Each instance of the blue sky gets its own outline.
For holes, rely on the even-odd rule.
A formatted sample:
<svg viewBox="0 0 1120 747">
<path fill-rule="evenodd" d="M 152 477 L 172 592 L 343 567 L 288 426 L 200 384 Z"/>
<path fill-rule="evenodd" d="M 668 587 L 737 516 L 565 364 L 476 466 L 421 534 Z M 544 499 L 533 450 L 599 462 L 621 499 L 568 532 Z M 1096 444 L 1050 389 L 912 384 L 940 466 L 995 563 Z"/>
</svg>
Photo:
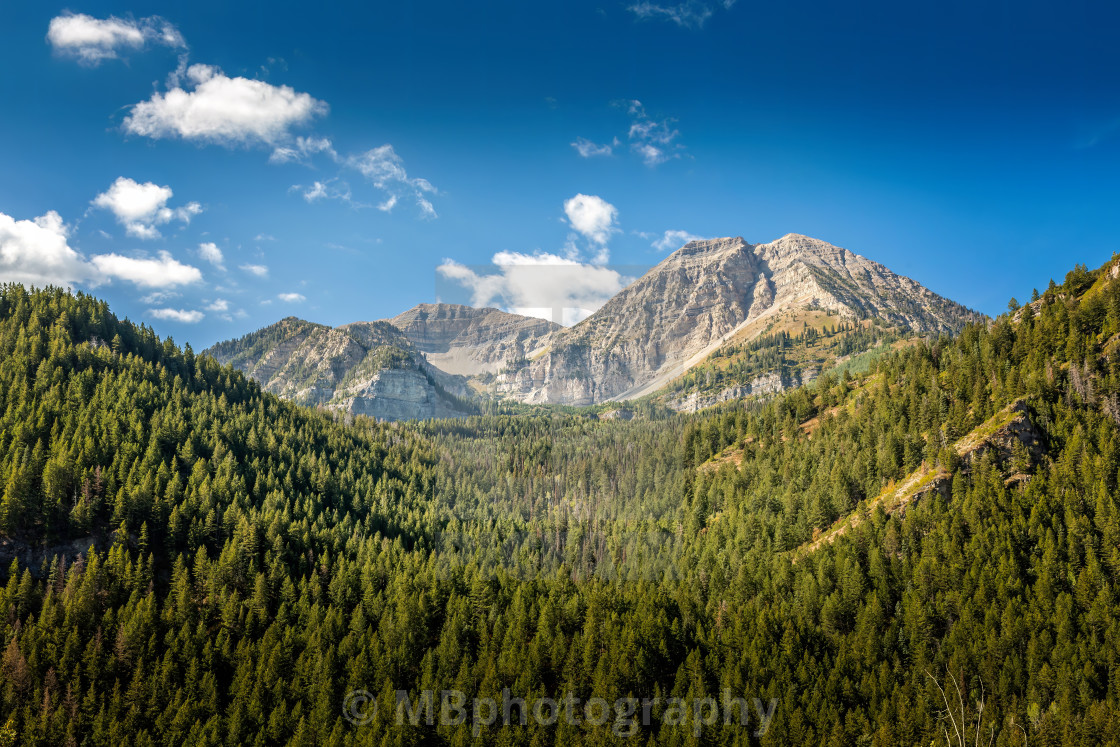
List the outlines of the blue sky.
<svg viewBox="0 0 1120 747">
<path fill-rule="evenodd" d="M 331 324 L 391 316 L 421 301 L 474 299 L 514 308 L 549 306 L 555 293 L 586 307 L 617 289 L 633 267 L 654 265 L 686 238 L 737 235 L 761 243 L 797 231 L 846 247 L 991 315 L 1080 262 L 1098 266 L 1119 249 L 1120 49 L 1114 38 L 1120 16 L 1105 3 L 689 2 L 597 2 L 428 2 L 332 7 L 302 3 L 7 3 L 0 7 L 0 279 L 71 284 L 107 298 L 116 311 L 197 348 L 293 315 Z M 553 264 L 555 280 L 524 279 L 523 263 Z"/>
</svg>

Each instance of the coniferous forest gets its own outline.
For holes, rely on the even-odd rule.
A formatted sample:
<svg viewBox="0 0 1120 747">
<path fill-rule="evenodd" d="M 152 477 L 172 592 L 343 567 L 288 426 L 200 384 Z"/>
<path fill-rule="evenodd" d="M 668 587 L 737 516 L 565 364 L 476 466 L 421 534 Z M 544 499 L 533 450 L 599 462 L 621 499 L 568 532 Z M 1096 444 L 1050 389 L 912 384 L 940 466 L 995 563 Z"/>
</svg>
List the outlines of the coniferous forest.
<svg viewBox="0 0 1120 747">
<path fill-rule="evenodd" d="M 632 420 L 607 420 L 573 408 L 502 408 L 464 419 L 388 424 L 295 406 L 266 393 L 240 373 L 113 315 L 105 303 L 81 293 L 7 285 L 0 290 L 0 620 L 0 744 L 51 745 L 610 745 L 1120 744 L 1120 287 L 1115 260 L 1098 271 L 1079 266 L 1029 303 L 951 338 L 913 339 L 874 359 L 866 372 L 824 373 L 813 385 L 762 401 L 686 416 L 648 409 Z M 506 689 L 521 699 L 649 700 L 649 714 L 570 719 L 483 723 L 467 703 L 465 723 L 397 717 L 400 690 L 412 706 L 427 692 L 455 691 L 501 703 Z M 673 713 L 670 699 L 721 702 L 726 692 L 746 701 L 750 722 Z M 1013 405 L 1030 437 L 997 449 Z M 364 690 L 380 705 L 356 718 L 345 699 Z M 937 488 L 887 498 L 934 475 Z M 764 730 L 753 700 L 773 710 Z"/>
</svg>

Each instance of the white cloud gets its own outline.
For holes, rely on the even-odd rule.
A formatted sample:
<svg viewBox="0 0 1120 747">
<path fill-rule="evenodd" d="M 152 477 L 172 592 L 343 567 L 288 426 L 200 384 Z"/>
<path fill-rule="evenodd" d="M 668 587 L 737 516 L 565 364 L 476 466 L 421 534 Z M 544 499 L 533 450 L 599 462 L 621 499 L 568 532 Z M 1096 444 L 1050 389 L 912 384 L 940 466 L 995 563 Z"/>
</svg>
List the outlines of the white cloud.
<svg viewBox="0 0 1120 747">
<path fill-rule="evenodd" d="M 68 229 L 57 212 L 51 211 L 33 220 L 17 220 L 0 212 L 0 280 L 38 286 L 53 284 L 63 286 L 89 279 L 94 273 L 82 256 L 68 245 Z"/>
<path fill-rule="evenodd" d="M 652 246 L 660 251 L 675 250 L 690 242 L 694 241 L 703 240 L 703 237 L 695 235 L 683 230 L 666 230 L 662 237 L 652 242 Z"/>
<path fill-rule="evenodd" d="M 674 142 L 679 137 L 679 131 L 672 127 L 673 119 L 654 120 L 648 116 L 641 102 L 637 100 L 632 100 L 627 103 L 628 112 L 632 119 L 628 134 L 632 150 L 641 156 L 646 165 L 655 166 L 680 156 L 681 144 Z"/>
<path fill-rule="evenodd" d="M 65 14 L 53 18 L 49 25 L 47 39 L 57 53 L 77 58 L 82 64 L 96 66 L 103 60 L 117 58 L 122 50 L 140 50 L 151 42 L 174 48 L 186 47 L 183 37 L 173 25 L 155 16 L 138 21 L 111 16 L 106 19 L 98 19 L 85 14 Z"/>
<path fill-rule="evenodd" d="M 167 289 L 202 281 L 201 272 L 195 267 L 178 262 L 167 251 L 161 251 L 156 259 L 145 257 L 128 257 L 112 253 L 92 256 L 88 261 L 67 244 L 68 230 L 57 212 L 51 211 L 33 221 L 18 221 L 0 212 L 0 280 L 41 286 L 48 284 L 65 285 L 81 282 L 91 286 L 116 279 L 128 281 L 145 288 L 165 289 L 142 299 L 146 303 L 158 303 L 174 296 Z"/>
<path fill-rule="evenodd" d="M 149 309 L 148 314 L 157 319 L 181 322 L 182 323 L 196 323 L 200 321 L 204 318 L 204 314 L 200 311 L 196 310 L 188 310 L 168 308 L 160 308 L 156 309 Z"/>
<path fill-rule="evenodd" d="M 568 325 L 581 321 L 599 308 L 632 280 L 613 269 L 545 252 L 530 254 L 509 251 L 496 253 L 491 259 L 497 273 L 484 273 L 448 259 L 436 269 L 442 276 L 460 284 L 470 291 L 472 306 L 498 305 L 517 313 L 553 320 Z"/>
<path fill-rule="evenodd" d="M 224 299 L 217 299 L 207 305 L 206 310 L 214 312 L 227 312 L 229 309 L 229 302 Z"/>
<path fill-rule="evenodd" d="M 300 191 L 305 200 L 310 203 L 325 199 L 336 199 L 357 206 L 353 201 L 350 189 L 348 184 L 335 178 L 324 181 L 316 181 L 308 187 L 301 185 L 292 185 L 290 191 Z"/>
<path fill-rule="evenodd" d="M 430 218 L 438 217 L 433 205 L 426 195 L 438 194 L 438 190 L 425 178 L 409 178 L 400 156 L 396 153 L 391 145 L 386 144 L 347 159 L 345 163 L 365 176 L 375 187 L 388 193 L 389 197 L 379 208 L 386 211 L 391 210 L 403 192 L 411 195 L 424 216 Z"/>
<path fill-rule="evenodd" d="M 397 203 L 399 198 L 395 195 L 390 195 L 385 201 L 377 205 L 378 209 L 385 212 L 390 212 Z"/>
<path fill-rule="evenodd" d="M 321 182 L 317 181 L 303 193 L 304 199 L 309 202 L 326 197 L 327 193 L 325 185 Z"/>
<path fill-rule="evenodd" d="M 427 199 L 421 196 L 417 195 L 417 204 L 424 216 L 432 219 L 439 218 L 432 203 Z"/>
<path fill-rule="evenodd" d="M 581 157 L 586 158 L 601 156 L 609 156 L 613 154 L 613 149 L 619 145 L 618 139 L 614 138 L 611 143 L 599 145 L 588 139 L 583 137 L 577 137 L 576 141 L 570 145 L 577 150 Z"/>
<path fill-rule="evenodd" d="M 269 271 L 268 266 L 256 264 L 244 264 L 239 266 L 240 269 L 257 277 L 267 277 Z"/>
<path fill-rule="evenodd" d="M 680 133 L 674 126 L 675 120 L 671 118 L 655 119 L 649 116 L 641 102 L 633 100 L 615 100 L 611 105 L 625 109 L 630 119 L 630 123 L 626 135 L 631 151 L 641 157 L 645 164 L 652 167 L 673 159 L 680 158 L 684 147 L 677 141 Z M 614 137 L 610 143 L 600 144 L 579 136 L 571 145 L 582 158 L 610 156 L 623 144 L 618 137 Z"/>
<path fill-rule="evenodd" d="M 300 303 L 306 300 L 306 297 L 299 293 L 292 292 L 288 293 L 282 293 L 278 294 L 277 298 L 282 301 L 288 303 Z"/>
<path fill-rule="evenodd" d="M 163 304 L 172 299 L 179 297 L 181 294 L 175 291 L 161 290 L 154 291 L 144 296 L 139 299 L 141 303 L 149 305 Z"/>
<path fill-rule="evenodd" d="M 113 253 L 93 256 L 90 262 L 105 279 L 119 279 L 131 282 L 141 287 L 154 288 L 165 288 L 196 283 L 202 280 L 201 272 L 195 267 L 178 262 L 167 251 L 160 251 L 157 259 L 127 257 Z"/>
<path fill-rule="evenodd" d="M 223 253 L 219 247 L 213 242 L 204 242 L 199 245 L 198 251 L 201 258 L 221 270 L 225 270 Z"/>
<path fill-rule="evenodd" d="M 606 244 L 611 234 L 616 230 L 615 225 L 618 213 L 615 207 L 598 196 L 580 194 L 564 202 L 564 209 L 572 228 L 589 239 L 600 244 Z"/>
<path fill-rule="evenodd" d="M 174 137 L 229 146 L 262 144 L 276 147 L 289 139 L 291 129 L 327 112 L 327 104 L 288 86 L 274 86 L 262 81 L 240 77 L 230 78 L 215 66 L 195 64 L 186 69 L 184 76 L 193 90 L 187 90 L 179 85 L 178 76 L 173 76 L 173 84 L 165 94 L 156 93 L 149 99 L 133 106 L 123 125 L 126 132 L 153 138 Z"/>
<path fill-rule="evenodd" d="M 690 0 L 674 5 L 661 5 L 644 0 L 628 7 L 628 9 L 641 19 L 661 19 L 671 21 L 684 28 L 700 28 L 713 14 L 717 6 L 728 10 L 735 4 L 736 0 L 721 0 L 717 2 L 709 2 L 705 0 Z"/>
<path fill-rule="evenodd" d="M 119 177 L 106 192 L 99 195 L 90 203 L 96 207 L 110 210 L 125 228 L 128 235 L 144 239 L 158 238 L 160 234 L 156 227 L 176 219 L 187 224 L 193 216 L 202 212 L 201 204 L 195 202 L 176 208 L 167 208 L 167 202 L 174 194 L 169 186 L 160 186 L 152 182 L 140 183 L 126 177 Z"/>
<path fill-rule="evenodd" d="M 270 163 L 279 164 L 294 162 L 307 164 L 310 156 L 319 153 L 327 153 L 332 160 L 337 160 L 338 156 L 329 139 L 320 137 L 308 137 L 300 136 L 295 139 L 294 144 L 275 147 L 269 159 Z"/>
</svg>

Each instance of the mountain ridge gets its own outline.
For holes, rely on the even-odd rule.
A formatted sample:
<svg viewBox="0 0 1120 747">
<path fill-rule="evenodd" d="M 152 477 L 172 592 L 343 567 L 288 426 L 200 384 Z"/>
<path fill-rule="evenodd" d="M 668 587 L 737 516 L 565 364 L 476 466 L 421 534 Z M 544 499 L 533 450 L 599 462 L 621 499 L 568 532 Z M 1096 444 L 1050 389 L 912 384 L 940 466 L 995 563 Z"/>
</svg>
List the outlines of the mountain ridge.
<svg viewBox="0 0 1120 747">
<path fill-rule="evenodd" d="M 740 236 L 689 242 L 619 293 L 581 323 L 555 334 L 548 352 L 499 381 L 499 392 L 523 401 L 582 405 L 616 399 L 627 399 L 649 393 L 702 360 L 740 328 L 776 310 L 795 308 L 825 308 L 851 319 L 874 317 L 924 335 L 955 331 L 981 316 L 925 288 L 915 281 L 848 250 L 799 234 L 788 234 L 773 242 L 751 245 Z"/>
<path fill-rule="evenodd" d="M 981 316 L 868 258 L 818 239 L 793 232 L 768 243 L 750 244 L 740 236 L 690 241 L 606 302 L 601 308 L 571 328 L 497 309 L 425 302 L 386 320 L 330 327 L 298 327 L 299 343 L 281 335 L 274 350 L 262 343 L 280 333 L 272 328 L 260 338 L 221 343 L 208 350 L 223 362 L 230 362 L 262 381 L 265 390 L 322 405 L 352 407 L 336 400 L 335 389 L 363 359 L 345 351 L 347 338 L 367 333 L 379 324 L 380 344 L 396 348 L 433 382 L 457 395 L 505 398 L 530 404 L 590 405 L 647 396 L 704 362 L 729 342 L 745 343 L 764 335 L 784 313 L 820 310 L 848 324 L 868 320 L 919 335 L 952 333 Z M 308 361 L 317 363 L 321 376 L 315 390 L 294 388 L 288 371 L 304 368 Z M 775 389 L 739 381 L 740 389 L 726 389 L 717 399 L 743 391 Z M 812 380 L 778 376 L 776 389 L 785 388 L 785 382 Z M 428 392 L 424 401 L 438 402 L 438 393 Z M 438 416 L 421 407 L 416 417 Z"/>
</svg>

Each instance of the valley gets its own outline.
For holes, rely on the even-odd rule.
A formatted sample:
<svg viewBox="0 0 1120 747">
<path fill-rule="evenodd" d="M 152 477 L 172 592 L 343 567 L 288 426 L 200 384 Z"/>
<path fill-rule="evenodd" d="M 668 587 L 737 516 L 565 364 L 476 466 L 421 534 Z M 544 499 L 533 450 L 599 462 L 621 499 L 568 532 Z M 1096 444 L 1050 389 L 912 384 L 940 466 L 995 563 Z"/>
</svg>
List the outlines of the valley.
<svg viewBox="0 0 1120 747">
<path fill-rule="evenodd" d="M 462 743 L 474 734 L 485 742 L 603 744 L 628 720 L 528 723 L 524 728 L 400 720 L 389 707 L 357 727 L 337 704 L 358 689 L 386 704 L 435 688 L 500 698 L 503 687 L 538 697 L 614 698 L 618 692 L 688 700 L 728 687 L 774 704 L 764 737 L 750 737 L 737 723 L 694 724 L 707 738 L 752 743 L 914 743 L 932 740 L 947 725 L 934 684 L 968 691 L 962 718 L 1010 741 L 1025 732 L 1032 742 L 1114 739 L 1115 694 L 1107 676 L 1118 654 L 1107 631 L 1116 625 L 1120 451 L 1120 375 L 1113 343 L 1120 331 L 1120 286 L 1114 262 L 1097 271 L 1079 267 L 1028 307 L 948 334 L 883 344 L 858 366 L 825 368 L 807 385 L 690 414 L 630 401 L 640 418 L 605 417 L 605 409 L 511 404 L 504 411 L 394 423 L 347 408 L 309 407 L 274 396 L 231 366 L 161 340 L 88 295 L 5 286 L 0 293 L 0 531 L 10 563 L 0 592 L 8 633 L 0 695 L 8 734 L 27 744 L 108 743 L 126 733 L 170 743 Z M 258 376 L 309 398 L 328 386 L 340 392 L 362 372 L 396 366 L 438 380 L 411 346 L 453 347 L 429 326 L 410 340 L 384 322 L 335 330 L 287 319 L 257 341 Z M 772 341 L 797 332 L 884 331 L 818 311 L 774 317 Z M 682 734 L 663 707 L 632 727 L 649 744 L 674 744 Z M 472 335 L 473 315 L 459 310 L 450 339 Z M 512 338 L 535 344 L 516 318 Z"/>
</svg>

